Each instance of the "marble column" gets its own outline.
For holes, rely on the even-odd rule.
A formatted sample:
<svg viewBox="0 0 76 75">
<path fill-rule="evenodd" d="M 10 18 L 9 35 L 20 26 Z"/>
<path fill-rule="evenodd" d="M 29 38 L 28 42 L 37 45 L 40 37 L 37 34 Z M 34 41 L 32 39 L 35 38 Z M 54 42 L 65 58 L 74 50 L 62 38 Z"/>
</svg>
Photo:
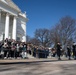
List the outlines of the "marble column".
<svg viewBox="0 0 76 75">
<path fill-rule="evenodd" d="M 1 9 L 0 11 L 0 25 L 1 23 Z"/>
<path fill-rule="evenodd" d="M 22 39 L 23 42 L 26 42 L 26 24 L 24 24 L 22 25 L 24 32 Z"/>
<path fill-rule="evenodd" d="M 22 38 L 22 42 L 26 42 L 26 39 L 25 34 Z"/>
<path fill-rule="evenodd" d="M 17 29 L 17 17 L 14 17 L 13 22 L 13 28 L 12 35 L 12 39 L 16 40 L 16 37 L 17 33 L 16 35 Z"/>
<path fill-rule="evenodd" d="M 7 12 L 6 16 L 5 25 L 5 39 L 8 38 L 9 38 L 9 14 Z"/>
</svg>

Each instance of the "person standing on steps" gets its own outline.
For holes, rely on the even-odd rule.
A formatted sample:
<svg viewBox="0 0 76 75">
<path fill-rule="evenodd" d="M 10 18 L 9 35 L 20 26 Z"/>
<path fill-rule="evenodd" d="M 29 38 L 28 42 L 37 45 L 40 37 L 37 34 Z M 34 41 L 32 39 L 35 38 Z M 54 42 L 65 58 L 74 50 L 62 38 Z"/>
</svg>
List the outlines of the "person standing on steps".
<svg viewBox="0 0 76 75">
<path fill-rule="evenodd" d="M 71 49 L 69 45 L 67 45 L 67 54 L 69 58 L 67 59 L 71 60 Z"/>
<path fill-rule="evenodd" d="M 73 56 L 76 61 L 76 43 L 74 41 L 72 46 L 73 50 Z"/>
<path fill-rule="evenodd" d="M 57 52 L 58 60 L 61 60 L 60 55 L 61 57 L 61 44 L 59 43 L 57 43 Z"/>
</svg>

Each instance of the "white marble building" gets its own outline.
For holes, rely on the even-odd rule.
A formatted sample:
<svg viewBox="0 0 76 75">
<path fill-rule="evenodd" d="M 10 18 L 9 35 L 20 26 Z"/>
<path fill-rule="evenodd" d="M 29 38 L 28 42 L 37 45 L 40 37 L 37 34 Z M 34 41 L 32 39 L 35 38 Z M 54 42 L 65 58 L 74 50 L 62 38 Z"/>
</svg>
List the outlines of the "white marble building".
<svg viewBox="0 0 76 75">
<path fill-rule="evenodd" d="M 26 13 L 22 13 L 21 11 L 15 3 L 11 0 L 0 0 L 0 41 L 7 38 L 17 40 L 25 41 L 26 43 L 26 24 L 27 20 Z"/>
</svg>

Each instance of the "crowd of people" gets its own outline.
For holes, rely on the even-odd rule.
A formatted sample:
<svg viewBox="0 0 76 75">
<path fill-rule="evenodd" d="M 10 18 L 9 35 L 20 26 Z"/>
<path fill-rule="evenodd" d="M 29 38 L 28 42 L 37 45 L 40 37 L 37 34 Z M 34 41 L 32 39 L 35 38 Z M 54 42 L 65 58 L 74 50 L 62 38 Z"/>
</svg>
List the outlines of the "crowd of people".
<svg viewBox="0 0 76 75">
<path fill-rule="evenodd" d="M 68 58 L 70 61 L 72 56 L 76 61 L 76 43 L 74 41 L 72 46 L 67 45 L 67 47 L 66 51 L 67 49 L 66 53 L 64 53 Z M 58 60 L 61 60 L 62 48 L 60 43 L 57 43 L 57 48 L 56 52 L 58 57 Z"/>
<path fill-rule="evenodd" d="M 33 56 L 33 57 L 40 58 L 47 58 L 47 57 L 49 54 L 49 50 L 47 48 L 40 46 L 36 46 L 32 44 L 26 44 L 25 42 L 17 41 L 16 41 L 12 39 L 8 39 L 6 38 L 5 40 L 0 42 L 0 58 L 3 59 L 14 59 L 12 58 L 17 59 L 18 58 L 23 59 L 21 58 L 25 59 L 23 58 L 28 58 L 27 53 Z"/>
<path fill-rule="evenodd" d="M 29 44 L 27 49 L 28 53 L 34 57 L 39 58 L 47 58 L 48 55 L 49 57 L 49 49 L 45 47 L 41 46 L 37 46 L 32 44 Z"/>
<path fill-rule="evenodd" d="M 24 55 L 27 50 L 27 44 L 24 42 L 16 41 L 12 39 L 8 39 L 6 38 L 5 40 L 0 42 L 0 58 L 4 59 L 9 58 L 18 58 L 19 57 L 24 58 Z"/>
<path fill-rule="evenodd" d="M 73 43 L 72 47 L 68 45 L 67 46 L 66 51 L 68 52 L 64 53 L 66 52 L 62 52 L 62 47 L 60 43 L 57 43 L 56 49 L 54 48 L 50 50 L 49 49 L 42 46 L 36 46 L 32 44 L 26 44 L 25 42 L 17 41 L 16 41 L 12 39 L 8 39 L 6 38 L 5 40 L 0 42 L 0 57 L 1 59 L 5 59 L 16 58 L 14 59 L 21 58 L 26 58 L 27 57 L 27 53 L 33 56 L 33 57 L 40 58 L 47 58 L 49 55 L 49 53 L 52 53 L 54 58 L 57 54 L 58 60 L 61 60 L 62 53 L 67 56 L 69 60 L 70 60 L 72 56 L 76 61 L 76 43 Z"/>
</svg>

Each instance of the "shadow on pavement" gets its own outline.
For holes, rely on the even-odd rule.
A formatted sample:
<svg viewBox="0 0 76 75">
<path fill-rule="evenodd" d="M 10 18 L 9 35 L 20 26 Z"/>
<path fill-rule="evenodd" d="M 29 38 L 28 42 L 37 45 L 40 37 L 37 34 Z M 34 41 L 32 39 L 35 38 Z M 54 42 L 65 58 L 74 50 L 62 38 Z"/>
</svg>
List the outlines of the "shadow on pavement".
<svg viewBox="0 0 76 75">
<path fill-rule="evenodd" d="M 12 62 L 0 62 L 0 65 L 4 65 L 17 64 L 26 64 L 27 65 L 31 64 L 35 64 L 43 62 L 56 62 L 69 61 L 73 61 L 71 60 L 41 60 L 37 61 L 39 60 L 33 61 L 19 61 L 21 62 L 18 61 L 16 62 L 12 60 Z M 7 61 L 7 60 L 6 59 L 6 61 Z"/>
</svg>

